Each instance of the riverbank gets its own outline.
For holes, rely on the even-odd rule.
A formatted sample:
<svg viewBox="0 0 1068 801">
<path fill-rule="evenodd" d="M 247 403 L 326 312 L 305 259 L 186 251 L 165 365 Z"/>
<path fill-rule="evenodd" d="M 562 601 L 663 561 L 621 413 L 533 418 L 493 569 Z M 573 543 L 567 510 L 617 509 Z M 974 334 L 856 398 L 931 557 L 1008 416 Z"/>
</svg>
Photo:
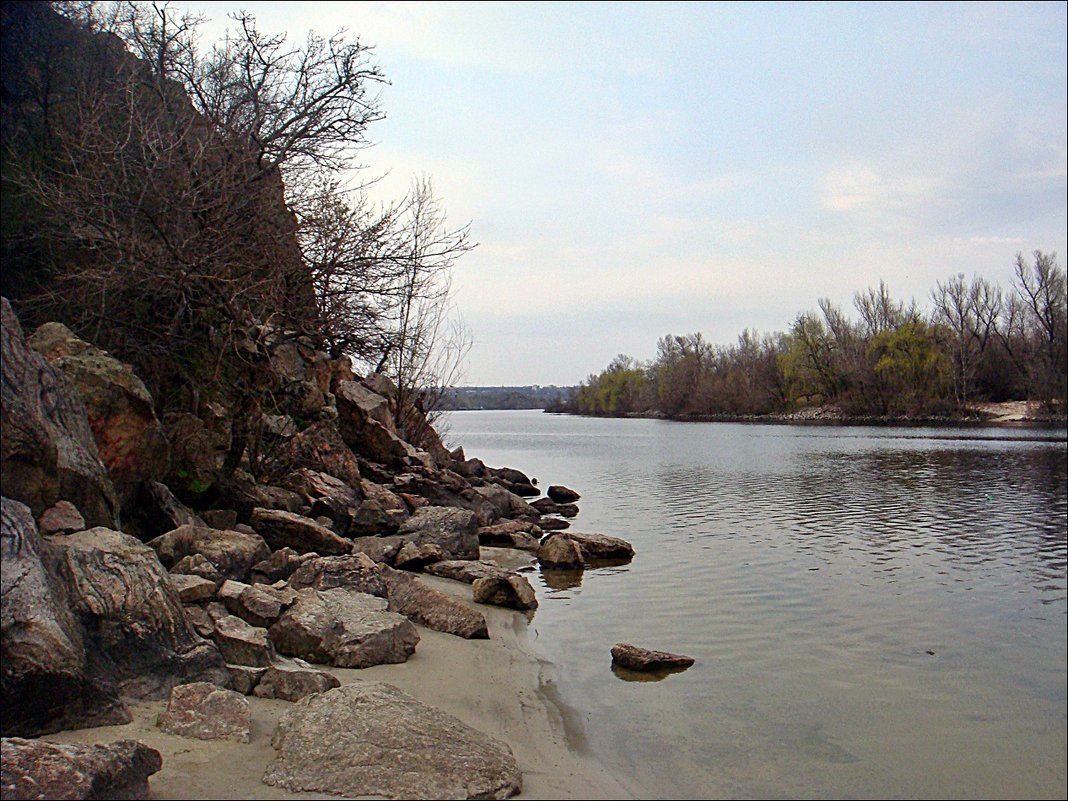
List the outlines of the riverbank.
<svg viewBox="0 0 1068 801">
<path fill-rule="evenodd" d="M 321 666 L 345 684 L 366 679 L 392 684 L 421 701 L 449 713 L 465 723 L 508 744 L 523 774 L 523 790 L 516 798 L 563 799 L 635 798 L 640 793 L 617 779 L 585 752 L 582 729 L 575 715 L 554 694 L 556 667 L 538 657 L 530 638 L 526 613 L 480 605 L 491 631 L 489 640 L 467 640 L 420 626 L 418 651 L 405 663 L 356 670 Z M 278 799 L 333 798 L 337 796 L 285 791 L 260 781 L 275 753 L 270 741 L 279 717 L 292 706 L 289 702 L 248 696 L 253 716 L 249 744 L 223 740 L 203 741 L 166 734 L 156 727 L 156 718 L 166 705 L 164 701 L 131 704 L 132 721 L 124 725 L 64 731 L 42 738 L 63 743 L 106 743 L 124 739 L 136 739 L 161 752 L 164 767 L 149 779 L 152 799 L 222 798 L 227 799 Z M 423 582 L 463 602 L 470 602 L 468 585 L 424 575 Z M 522 552 L 484 547 L 484 557 L 514 568 L 531 561 Z"/>
<path fill-rule="evenodd" d="M 964 414 L 956 415 L 902 416 L 878 415 L 848 415 L 835 405 L 808 407 L 790 413 L 758 415 L 712 414 L 669 415 L 653 410 L 615 415 L 591 415 L 637 419 L 661 419 L 682 422 L 743 422 L 780 424 L 914 426 L 1007 425 L 1068 425 L 1068 415 L 1050 413 L 1037 401 L 1009 401 L 1005 402 L 977 404 Z M 551 411 L 547 413 L 573 413 Z"/>
</svg>

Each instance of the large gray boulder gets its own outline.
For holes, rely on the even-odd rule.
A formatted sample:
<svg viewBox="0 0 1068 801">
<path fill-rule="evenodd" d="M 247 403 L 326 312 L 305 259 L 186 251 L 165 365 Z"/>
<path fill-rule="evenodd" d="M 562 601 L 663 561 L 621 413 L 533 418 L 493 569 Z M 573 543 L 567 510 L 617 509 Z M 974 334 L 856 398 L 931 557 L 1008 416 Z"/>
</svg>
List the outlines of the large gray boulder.
<svg viewBox="0 0 1068 801">
<path fill-rule="evenodd" d="M 64 373 L 82 397 L 100 457 L 118 493 L 123 510 L 130 509 L 136 504 L 141 481 L 159 481 L 166 476 L 170 462 L 170 445 L 155 414 L 153 400 L 146 387 L 130 368 L 100 349 L 80 339 L 61 323 L 51 322 L 41 325 L 26 343 L 47 359 L 50 364 Z"/>
<path fill-rule="evenodd" d="M 438 545 L 449 559 L 479 559 L 478 521 L 474 513 L 465 509 L 432 506 L 419 509 L 399 527 L 398 536 L 417 544 L 431 544 Z"/>
<path fill-rule="evenodd" d="M 146 543 L 157 553 L 160 560 L 166 567 L 171 568 L 187 557 L 199 554 L 215 566 L 220 576 L 238 580 L 247 579 L 253 565 L 271 557 L 271 549 L 259 534 L 233 530 L 220 530 L 198 525 L 183 525 Z"/>
<path fill-rule="evenodd" d="M 342 589 L 325 590 L 301 589 L 296 601 L 269 630 L 270 639 L 279 653 L 300 658 L 310 662 L 331 664 L 340 667 L 361 668 L 379 664 L 403 663 L 414 652 L 419 639 L 418 632 L 408 619 L 387 609 L 387 600 L 366 594 Z"/>
<path fill-rule="evenodd" d="M 511 608 L 524 611 L 537 608 L 538 604 L 535 592 L 525 577 L 514 574 L 505 576 L 476 578 L 471 589 L 474 602 Z"/>
<path fill-rule="evenodd" d="M 106 469 L 99 457 L 82 398 L 67 378 L 27 345 L 17 319 L 6 298 L 0 300 L 2 319 L 0 333 L 0 468 L 5 496 L 26 504 L 36 517 L 60 500 L 70 501 L 76 506 L 90 526 L 118 526 L 119 501 Z"/>
<path fill-rule="evenodd" d="M 163 761 L 159 752 L 137 741 L 125 740 L 102 745 L 61 744 L 44 741 L 4 737 L 0 746 L 0 784 L 3 799 L 13 801 L 25 799 L 145 799 L 149 797 L 148 777 L 160 770 Z"/>
<path fill-rule="evenodd" d="M 38 533 L 28 506 L 4 497 L 0 502 L 0 540 L 2 583 L 0 594 L 0 646 L 4 658 L 0 660 L 2 724 L 5 734 L 32 736 L 68 729 L 128 722 L 130 718 L 118 695 L 118 689 L 110 671 L 87 655 L 85 637 L 80 620 L 72 609 L 67 587 L 47 570 L 41 554 L 50 548 Z"/>
<path fill-rule="evenodd" d="M 342 438 L 335 423 L 323 421 L 314 424 L 296 434 L 278 449 L 275 459 L 279 464 L 288 467 L 302 467 L 331 475 L 356 489 L 361 481 L 357 458 Z"/>
<path fill-rule="evenodd" d="M 271 509 L 255 508 L 251 516 L 251 525 L 265 540 L 273 551 L 287 546 L 301 553 L 313 552 L 326 555 L 349 553 L 352 547 L 352 541 L 339 536 L 335 532 L 311 519 L 292 512 Z"/>
<path fill-rule="evenodd" d="M 399 437 L 391 415 L 388 400 L 356 381 L 341 381 L 336 384 L 335 391 L 338 413 L 338 428 L 345 443 L 356 453 L 376 462 L 387 465 L 403 465 L 408 458 L 417 458 L 417 450 Z"/>
<path fill-rule="evenodd" d="M 313 667 L 303 660 L 297 659 L 285 659 L 278 656 L 266 670 L 251 691 L 256 697 L 277 699 L 293 702 L 311 694 L 325 692 L 340 685 L 340 681 L 330 673 Z"/>
<path fill-rule="evenodd" d="M 634 549 L 631 544 L 620 538 L 602 534 L 590 533 L 581 533 L 569 531 L 566 536 L 577 543 L 585 560 L 589 562 L 605 561 L 610 562 L 628 562 L 634 557 Z"/>
<path fill-rule="evenodd" d="M 133 537 L 104 527 L 99 527 L 52 539 L 48 553 L 48 567 L 69 589 L 72 610 L 80 617 L 86 634 L 86 649 L 96 659 L 106 660 L 123 693 L 140 698 L 164 697 L 174 685 L 191 681 L 207 681 L 225 686 L 229 680 L 222 657 L 213 644 L 198 637 L 186 618 L 177 590 L 153 550 Z"/>
<path fill-rule="evenodd" d="M 359 681 L 301 700 L 282 716 L 271 742 L 278 753 L 264 775 L 264 783 L 290 790 L 338 794 L 350 797 L 376 796 L 392 799 L 505 799 L 520 791 L 523 777 L 508 746 L 470 727 L 441 710 L 425 705 L 389 684 Z"/>
<path fill-rule="evenodd" d="M 399 613 L 413 621 L 432 629 L 467 639 L 485 639 L 489 637 L 487 623 L 482 613 L 445 594 L 427 586 L 413 575 L 382 565 L 380 569 L 386 582 L 389 609 Z"/>
</svg>

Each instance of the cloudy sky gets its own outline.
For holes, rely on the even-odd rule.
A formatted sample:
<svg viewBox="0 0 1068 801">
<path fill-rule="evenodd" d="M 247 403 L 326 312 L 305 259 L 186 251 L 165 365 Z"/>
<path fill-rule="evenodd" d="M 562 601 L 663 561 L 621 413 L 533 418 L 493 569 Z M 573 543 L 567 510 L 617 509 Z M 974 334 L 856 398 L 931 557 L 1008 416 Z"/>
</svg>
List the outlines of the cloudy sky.
<svg viewBox="0 0 1068 801">
<path fill-rule="evenodd" d="M 1066 264 L 1066 4 L 756 4 L 226 3 L 182 2 L 214 21 L 203 29 L 209 38 L 237 7 L 250 11 L 266 32 L 286 31 L 298 43 L 310 29 L 327 34 L 341 27 L 375 47 L 374 58 L 391 82 L 381 90 L 386 119 L 373 125 L 363 160 L 386 196 L 402 196 L 413 175 L 429 174 L 453 224 L 469 223 L 478 247 L 456 264 L 456 304 L 475 339 L 464 384 L 575 384 L 620 353 L 651 360 L 660 336 L 701 331 L 713 343 L 730 344 L 744 328 L 776 332 L 824 296 L 848 308 L 854 293 L 885 280 L 895 297 L 925 301 L 935 282 L 957 273 L 980 274 L 1007 286 L 1016 252 L 1055 251 Z"/>
</svg>

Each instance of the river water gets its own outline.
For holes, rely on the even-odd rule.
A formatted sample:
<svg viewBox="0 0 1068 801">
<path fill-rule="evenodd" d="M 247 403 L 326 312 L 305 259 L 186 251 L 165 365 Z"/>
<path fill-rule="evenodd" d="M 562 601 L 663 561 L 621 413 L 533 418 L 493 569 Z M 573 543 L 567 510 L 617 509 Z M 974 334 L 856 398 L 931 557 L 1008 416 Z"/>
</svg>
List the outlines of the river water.
<svg viewBox="0 0 1068 801">
<path fill-rule="evenodd" d="M 575 747 L 587 750 L 649 798 L 1066 797 L 1066 570 L 1068 451 L 1064 428 L 888 428 L 705 423 L 583 418 L 510 411 L 453 413 L 445 419 L 446 440 L 491 465 L 519 468 L 546 486 L 561 483 L 583 493 L 572 529 L 622 536 L 637 548 L 632 563 L 571 574 L 529 574 L 541 603 L 530 624 L 536 650 L 552 664 L 552 691 L 568 711 Z M 646 682 L 613 671 L 609 650 L 619 641 L 696 657 L 691 669 Z"/>
</svg>

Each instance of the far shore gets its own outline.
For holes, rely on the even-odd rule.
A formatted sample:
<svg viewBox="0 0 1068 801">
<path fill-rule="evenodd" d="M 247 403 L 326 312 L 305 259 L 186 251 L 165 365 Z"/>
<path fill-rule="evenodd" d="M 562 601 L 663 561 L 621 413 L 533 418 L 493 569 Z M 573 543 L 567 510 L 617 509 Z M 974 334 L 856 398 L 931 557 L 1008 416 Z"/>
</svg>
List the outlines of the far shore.
<svg viewBox="0 0 1068 801">
<path fill-rule="evenodd" d="M 367 679 L 392 684 L 423 702 L 447 712 L 472 727 L 508 743 L 523 773 L 523 789 L 516 798 L 563 799 L 637 798 L 650 795 L 612 775 L 585 750 L 580 717 L 558 700 L 554 690 L 556 666 L 539 658 L 532 647 L 526 614 L 498 607 L 479 605 L 489 624 L 490 640 L 469 640 L 419 627 L 420 640 L 415 654 L 404 664 L 377 666 L 361 670 L 324 667 L 345 683 Z M 276 799 L 337 798 L 330 795 L 284 791 L 260 781 L 274 754 L 271 741 L 276 722 L 292 704 L 249 696 L 253 718 L 250 743 L 222 740 L 204 741 L 165 734 L 155 727 L 156 717 L 165 707 L 165 701 L 131 703 L 132 722 L 128 724 L 60 732 L 43 738 L 57 742 L 102 743 L 135 738 L 159 751 L 163 757 L 163 769 L 149 779 L 152 799 Z M 526 553 L 485 547 L 482 556 L 514 569 L 529 563 Z M 470 603 L 470 587 L 464 584 L 423 574 L 421 581 Z"/>
</svg>

